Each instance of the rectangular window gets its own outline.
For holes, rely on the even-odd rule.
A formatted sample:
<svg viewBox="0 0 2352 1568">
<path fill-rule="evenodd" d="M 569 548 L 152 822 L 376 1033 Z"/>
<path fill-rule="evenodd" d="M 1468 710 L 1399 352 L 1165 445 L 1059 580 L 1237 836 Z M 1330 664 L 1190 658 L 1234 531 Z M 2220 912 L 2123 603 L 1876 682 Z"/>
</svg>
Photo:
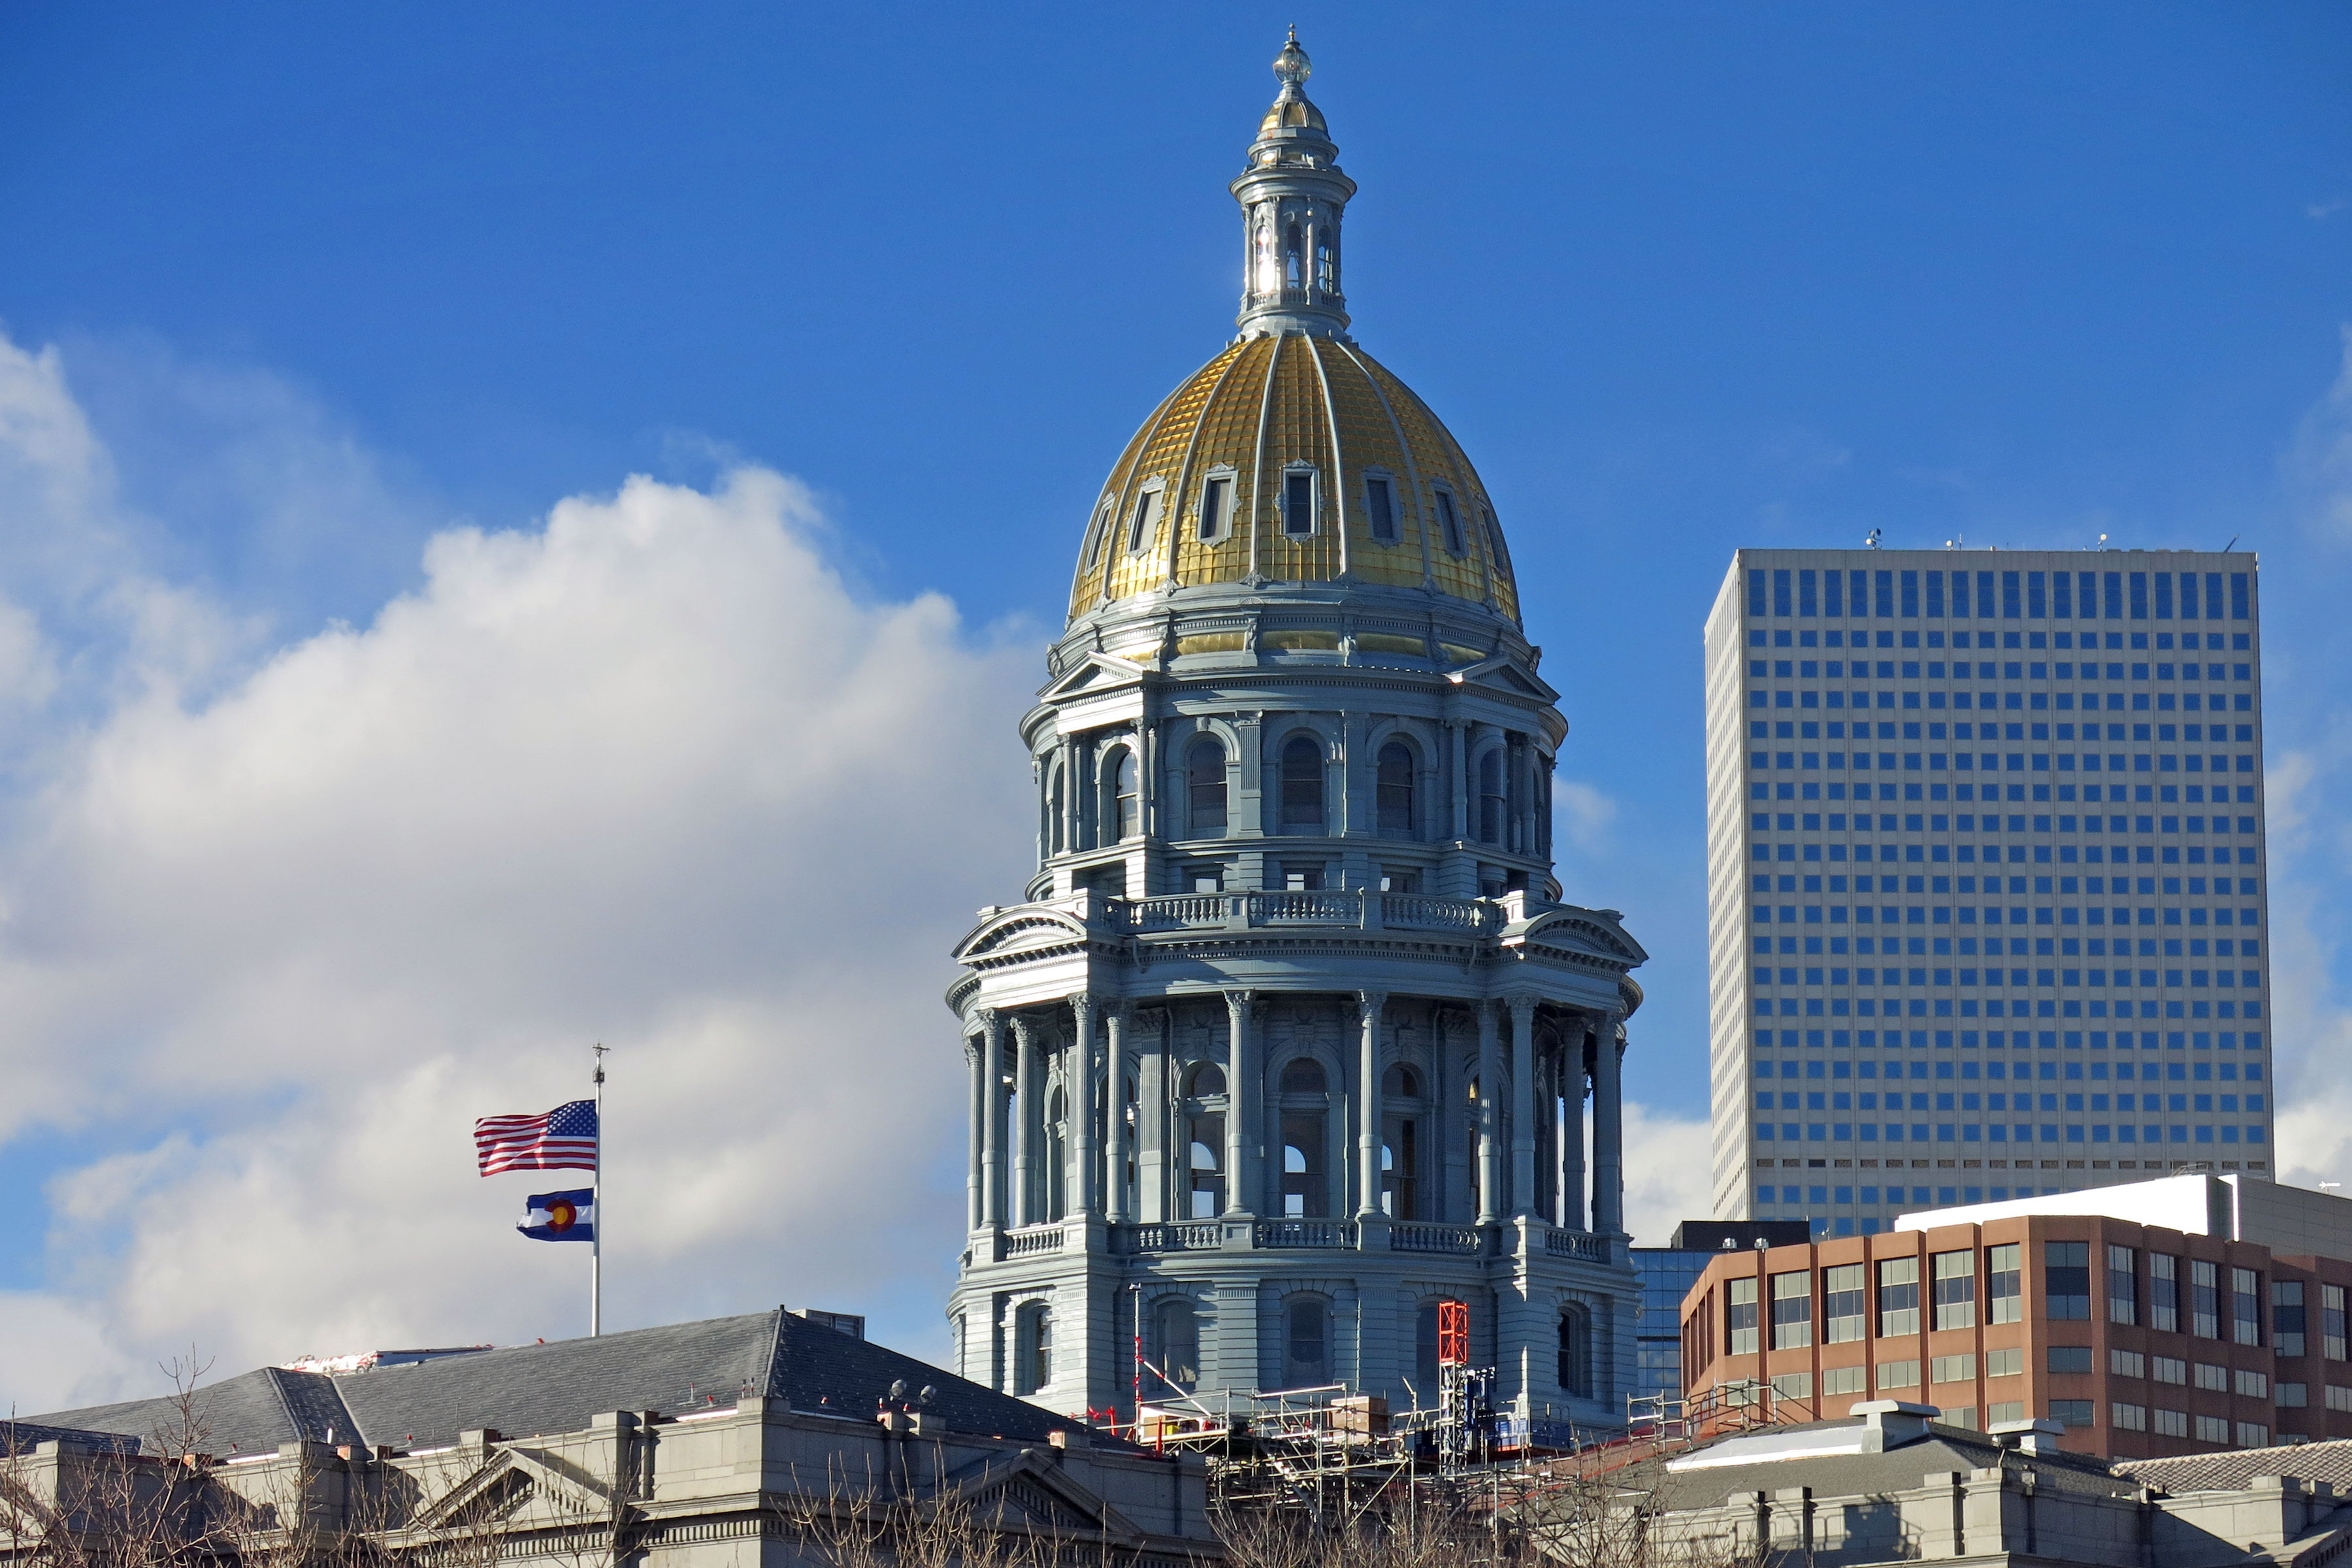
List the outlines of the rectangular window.
<svg viewBox="0 0 2352 1568">
<path fill-rule="evenodd" d="M 2146 1357 L 2142 1352 L 2116 1348 L 2110 1348 L 2110 1375 L 2140 1379 L 2146 1377 Z"/>
<path fill-rule="evenodd" d="M 1823 1395 L 1830 1395 L 1859 1394 L 1865 1391 L 1866 1368 L 1857 1365 L 1824 1369 L 1822 1379 L 1821 1389 Z"/>
<path fill-rule="evenodd" d="M 2007 1244 L 1986 1248 L 1988 1321 L 1994 1324 L 2020 1321 L 2021 1317 L 2021 1244 Z"/>
<path fill-rule="evenodd" d="M 1304 537 L 1313 533 L 1315 519 L 1315 478 L 1310 470 L 1291 470 L 1285 473 L 1283 495 L 1283 531 L 1288 537 Z"/>
<path fill-rule="evenodd" d="M 1369 476 L 1366 480 L 1368 518 L 1371 538 L 1383 542 L 1394 542 L 1398 537 L 1397 521 L 1391 479 L 1384 476 Z"/>
<path fill-rule="evenodd" d="M 2131 1247 L 2110 1245 L 2106 1248 L 2106 1289 L 2109 1322 L 2134 1326 L 2137 1321 L 2137 1299 L 2136 1253 Z"/>
<path fill-rule="evenodd" d="M 2218 1339 L 2221 1335 L 2218 1264 L 2192 1259 L 2189 1264 L 2189 1333 L 2200 1338 Z"/>
<path fill-rule="evenodd" d="M 2224 1417 L 2200 1415 L 2194 1418 L 2195 1436 L 2198 1441 L 2216 1445 L 2228 1445 L 2231 1440 L 2230 1422 Z"/>
<path fill-rule="evenodd" d="M 1990 1422 L 1995 1425 L 2024 1419 L 2025 1406 L 2021 1401 L 2005 1401 L 1991 1403 L 1988 1408 Z"/>
<path fill-rule="evenodd" d="M 1728 1353 L 1735 1355 L 1754 1354 L 1759 1348 L 1758 1283 L 1753 1277 L 1731 1279 L 1727 1282 L 1726 1339 Z"/>
<path fill-rule="evenodd" d="M 2274 1280 L 2271 1286 L 2273 1347 L 2277 1355 L 2300 1357 L 2307 1353 L 2305 1284 L 2301 1281 Z"/>
<path fill-rule="evenodd" d="M 1150 489 L 1138 497 L 1132 515 L 1127 548 L 1131 552 L 1141 552 L 1156 538 L 1158 519 L 1163 492 L 1158 489 Z"/>
<path fill-rule="evenodd" d="M 2186 1437 L 2189 1430 L 2188 1417 L 2185 1412 L 2158 1408 L 2151 1411 L 2153 1431 L 2161 1436 Z"/>
<path fill-rule="evenodd" d="M 2325 1387 L 2325 1407 L 2336 1412 L 2352 1413 L 2352 1387 L 2330 1384 Z"/>
<path fill-rule="evenodd" d="M 1770 1379 L 1772 1390 L 1781 1398 L 1804 1400 L 1811 1399 L 1813 1393 L 1813 1379 L 1810 1371 L 1777 1374 Z"/>
<path fill-rule="evenodd" d="M 1974 1251 L 1970 1249 L 1933 1255 L 1932 1261 L 1934 1327 L 1940 1330 L 1974 1327 L 1976 1320 Z"/>
<path fill-rule="evenodd" d="M 1865 1336 L 1866 1320 L 1865 1268 L 1862 1264 L 1832 1267 L 1823 1270 L 1823 1343 L 1830 1344 L 1859 1341 Z M 1843 1392 L 1825 1387 L 1825 1392 Z"/>
<path fill-rule="evenodd" d="M 1985 1375 L 1990 1378 L 2021 1375 L 2024 1370 L 2023 1351 L 2018 1348 L 1989 1350 L 1984 1355 Z"/>
<path fill-rule="evenodd" d="M 1808 1347 L 1812 1342 L 1811 1271 L 1775 1274 L 1771 1279 L 1771 1345 L 1775 1350 Z"/>
<path fill-rule="evenodd" d="M 2211 1363 L 2193 1363 L 2193 1381 L 2196 1387 L 2201 1390 L 2225 1393 L 2230 1390 L 2229 1368 Z"/>
<path fill-rule="evenodd" d="M 1463 532 L 1451 492 L 1442 488 L 1434 491 L 1435 507 L 1438 512 L 1444 546 L 1452 553 L 1458 555 L 1466 553 Z"/>
<path fill-rule="evenodd" d="M 2265 1399 L 2270 1398 L 2270 1380 L 2267 1374 L 2258 1370 L 2236 1369 L 2232 1373 L 2233 1392 L 2240 1397 Z"/>
<path fill-rule="evenodd" d="M 2148 1327 L 2164 1331 L 2178 1331 L 2179 1327 L 2179 1300 L 2177 1260 L 2169 1256 L 2151 1254 L 2148 1259 L 2149 1296 Z"/>
<path fill-rule="evenodd" d="M 2276 1387 L 2276 1403 L 2281 1410 L 2301 1410 L 2311 1405 L 2311 1389 L 2307 1384 L 2297 1383 L 2281 1383 Z"/>
<path fill-rule="evenodd" d="M 2188 1380 L 2188 1367 L 2184 1360 L 2154 1354 L 2148 1359 L 2149 1373 L 2152 1382 L 2185 1386 Z"/>
<path fill-rule="evenodd" d="M 2111 1402 L 2111 1420 L 2114 1427 L 2124 1430 L 2143 1431 L 2147 1429 L 2147 1409 L 2141 1405 L 2120 1402 Z"/>
<path fill-rule="evenodd" d="M 1931 1382 L 1937 1384 L 1974 1381 L 1976 1374 L 1976 1358 L 1972 1353 L 1936 1357 L 1931 1359 Z"/>
<path fill-rule="evenodd" d="M 2231 1301 L 2232 1338 L 2237 1344 L 2258 1347 L 2262 1343 L 2261 1322 L 2262 1289 L 2260 1273 L 2252 1269 L 2231 1268 Z"/>
<path fill-rule="evenodd" d="M 1919 1292 L 1917 1258 L 1883 1259 L 1878 1265 L 1878 1291 L 1879 1335 L 1882 1339 L 1918 1333 L 1919 1330 Z"/>
<path fill-rule="evenodd" d="M 2045 1348 L 2045 1368 L 2049 1373 L 2068 1375 L 2089 1374 L 2093 1369 L 2093 1353 L 2090 1346 L 2051 1345 Z"/>
<path fill-rule="evenodd" d="M 2049 1416 L 2069 1429 L 2087 1429 L 2094 1426 L 2095 1401 L 2086 1400 L 2051 1400 L 2049 1404 Z"/>
<path fill-rule="evenodd" d="M 1196 532 L 1200 541 L 1213 541 L 1221 538 L 1224 531 L 1229 510 L 1233 481 L 1230 477 L 1213 477 L 1207 480 L 1203 489 Z"/>
<path fill-rule="evenodd" d="M 2268 1425 L 2240 1421 L 2235 1427 L 2236 1446 L 2241 1448 L 2256 1448 L 2267 1447 L 2271 1440 L 2271 1432 Z"/>
<path fill-rule="evenodd" d="M 2322 1353 L 2328 1359 L 2341 1361 L 2347 1359 L 2347 1310 L 2346 1288 L 2334 1285 L 2323 1285 L 2321 1289 L 2322 1300 Z"/>
<path fill-rule="evenodd" d="M 1877 1385 L 1881 1391 L 1916 1387 L 1918 1383 L 1919 1364 L 1915 1359 L 1878 1363 L 1877 1372 Z"/>
<path fill-rule="evenodd" d="M 2090 1293 L 2087 1242 L 2045 1241 L 2044 1289 L 2047 1316 L 2053 1320 L 2087 1320 L 2090 1316 Z"/>
</svg>

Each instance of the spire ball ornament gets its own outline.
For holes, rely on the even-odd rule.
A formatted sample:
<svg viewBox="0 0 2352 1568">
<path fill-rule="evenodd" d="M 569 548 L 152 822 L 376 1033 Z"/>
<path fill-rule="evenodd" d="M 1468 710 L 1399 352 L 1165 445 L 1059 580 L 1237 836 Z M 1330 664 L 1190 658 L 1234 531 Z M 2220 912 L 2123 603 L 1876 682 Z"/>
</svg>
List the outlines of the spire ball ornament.
<svg viewBox="0 0 2352 1568">
<path fill-rule="evenodd" d="M 1282 50 L 1273 63 L 1272 69 L 1286 88 L 1299 89 L 1311 74 L 1312 68 L 1308 56 L 1298 44 L 1294 25 Z"/>
</svg>

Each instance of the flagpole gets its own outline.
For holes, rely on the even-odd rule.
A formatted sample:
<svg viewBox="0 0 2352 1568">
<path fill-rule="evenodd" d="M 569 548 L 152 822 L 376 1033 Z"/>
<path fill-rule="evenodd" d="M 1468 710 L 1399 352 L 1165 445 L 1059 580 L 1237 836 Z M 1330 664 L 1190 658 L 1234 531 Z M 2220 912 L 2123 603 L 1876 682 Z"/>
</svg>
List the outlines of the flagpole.
<svg viewBox="0 0 2352 1568">
<path fill-rule="evenodd" d="M 604 1125 L 604 1094 L 605 1076 L 601 1058 L 608 1049 L 599 1043 L 593 1047 L 595 1059 L 593 1077 L 597 1125 L 596 1152 L 592 1171 L 592 1208 L 591 1302 L 590 1336 L 601 1335 L 601 1245 L 605 1221 L 601 1188 L 601 1175 Z"/>
</svg>

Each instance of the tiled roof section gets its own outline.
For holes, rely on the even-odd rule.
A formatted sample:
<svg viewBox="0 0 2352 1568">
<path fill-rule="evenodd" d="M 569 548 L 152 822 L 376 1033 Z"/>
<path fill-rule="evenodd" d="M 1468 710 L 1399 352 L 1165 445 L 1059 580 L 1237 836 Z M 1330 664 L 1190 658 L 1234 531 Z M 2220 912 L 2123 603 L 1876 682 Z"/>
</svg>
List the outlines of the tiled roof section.
<svg viewBox="0 0 2352 1568">
<path fill-rule="evenodd" d="M 201 1431 L 184 1435 L 182 1415 L 167 1398 L 148 1399 L 50 1414 L 32 1418 L 39 1423 L 136 1436 L 149 1452 L 170 1450 L 184 1440 L 198 1450 L 222 1455 L 274 1452 L 279 1445 L 307 1438 L 323 1440 L 331 1429 L 348 1439 L 357 1425 L 339 1396 L 337 1381 L 323 1374 L 263 1368 L 203 1386 L 194 1413 Z"/>
<path fill-rule="evenodd" d="M 124 1452 L 138 1452 L 142 1447 L 141 1439 L 119 1434 L 26 1422 L 0 1420 L 0 1458 L 26 1454 L 47 1442 L 68 1442 L 89 1448 L 100 1448 Z"/>
<path fill-rule="evenodd" d="M 2352 1489 L 2352 1439 L 2118 1462 L 2114 1468 L 2135 1480 L 2172 1493 L 2242 1488 L 2255 1476 L 2289 1476 L 2307 1481 L 2328 1481 L 2340 1490 Z"/>
<path fill-rule="evenodd" d="M 623 1410 L 674 1415 L 731 1406 L 745 1394 L 774 1398 L 799 1411 L 869 1421 L 894 1382 L 905 1382 L 910 1397 L 927 1385 L 937 1391 L 928 1409 L 952 1430 L 1042 1443 L 1052 1430 L 1080 1424 L 954 1376 L 936 1367 L 779 1310 L 488 1352 L 335 1377 L 268 1367 L 205 1387 L 202 1408 L 209 1452 L 268 1452 L 286 1441 L 329 1436 L 404 1448 L 445 1445 L 467 1430 L 488 1427 L 513 1437 L 580 1430 L 598 1413 Z M 148 1400 L 37 1417 L 42 1424 L 147 1436 L 171 1429 L 169 1402 Z"/>
</svg>

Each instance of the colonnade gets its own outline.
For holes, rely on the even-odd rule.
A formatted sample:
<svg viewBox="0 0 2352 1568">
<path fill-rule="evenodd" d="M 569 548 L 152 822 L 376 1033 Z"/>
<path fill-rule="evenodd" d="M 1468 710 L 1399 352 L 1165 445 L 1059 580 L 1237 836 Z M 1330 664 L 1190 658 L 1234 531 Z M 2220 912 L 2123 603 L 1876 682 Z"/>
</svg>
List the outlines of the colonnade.
<svg viewBox="0 0 2352 1568">
<path fill-rule="evenodd" d="M 1062 1036 L 1065 1012 L 1071 1056 L 1063 1074 L 1067 1141 L 1065 1217 L 1135 1223 L 1137 1190 L 1125 1179 L 1141 1128 L 1127 1119 L 1122 1089 L 1134 1064 L 1135 1003 L 1079 993 L 1045 1009 L 974 1009 L 966 1046 L 969 1082 L 968 1223 L 971 1229 L 1017 1228 L 1048 1221 L 1046 1121 L 1041 1113 L 1048 1038 Z M 1476 1123 L 1472 1181 L 1475 1223 L 1487 1226 L 1527 1215 L 1608 1235 L 1622 1233 L 1622 1014 L 1553 1010 L 1569 1026 L 1555 1085 L 1567 1104 L 1546 1160 L 1537 1109 L 1538 996 L 1519 993 L 1465 1004 L 1476 1025 Z M 1266 1068 L 1261 1015 L 1273 992 L 1230 988 L 1220 993 L 1227 1009 L 1223 1175 L 1227 1215 L 1255 1215 L 1266 1185 L 1262 1156 Z M 1383 1076 L 1380 1028 L 1390 996 L 1368 990 L 1353 994 L 1358 1025 L 1355 1080 L 1342 1093 L 1356 1120 L 1354 1178 L 1343 1186 L 1359 1218 L 1382 1214 Z M 1589 1084 L 1592 1113 L 1589 1209 L 1581 1105 Z M 1555 1181 L 1559 1208 L 1548 1216 L 1540 1174 Z M 1012 1074 L 1004 1074 L 1006 1033 L 1012 1035 Z M 1508 1080 L 1508 1113 L 1495 1088 Z M 1504 1073 L 1505 1023 L 1508 1026 L 1509 1072 Z"/>
</svg>

